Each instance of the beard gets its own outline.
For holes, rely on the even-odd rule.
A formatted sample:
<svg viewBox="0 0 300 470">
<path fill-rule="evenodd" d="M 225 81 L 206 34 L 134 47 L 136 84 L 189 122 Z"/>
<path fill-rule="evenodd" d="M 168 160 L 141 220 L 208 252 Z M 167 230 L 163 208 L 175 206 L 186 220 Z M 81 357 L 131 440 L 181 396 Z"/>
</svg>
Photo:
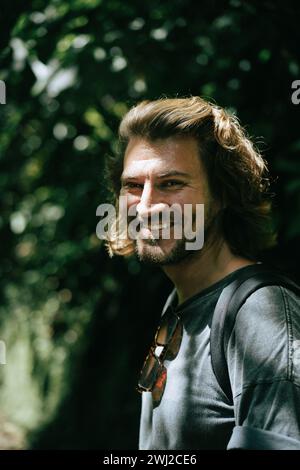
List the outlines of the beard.
<svg viewBox="0 0 300 470">
<path fill-rule="evenodd" d="M 190 243 L 196 241 L 196 236 L 192 240 L 184 237 L 178 240 L 173 240 L 173 247 L 164 250 L 162 246 L 161 248 L 160 240 L 149 238 L 142 240 L 135 240 L 135 252 L 141 262 L 149 265 L 166 266 L 176 265 L 197 253 L 199 257 L 199 252 L 202 252 L 203 248 L 196 250 L 188 250 L 186 247 L 186 243 Z M 218 222 L 218 218 L 213 211 L 210 211 L 206 216 L 206 222 L 204 230 L 205 247 L 214 242 L 214 236 L 216 233 L 216 226 Z M 196 221 L 193 218 L 193 223 Z"/>
<path fill-rule="evenodd" d="M 177 240 L 173 246 L 168 252 L 164 252 L 160 247 L 158 241 L 150 239 L 142 242 L 143 246 L 141 247 L 138 242 L 135 242 L 135 251 L 140 261 L 147 264 L 152 265 L 156 265 L 165 266 L 177 264 L 193 253 L 193 250 L 186 250 L 186 239 Z"/>
</svg>

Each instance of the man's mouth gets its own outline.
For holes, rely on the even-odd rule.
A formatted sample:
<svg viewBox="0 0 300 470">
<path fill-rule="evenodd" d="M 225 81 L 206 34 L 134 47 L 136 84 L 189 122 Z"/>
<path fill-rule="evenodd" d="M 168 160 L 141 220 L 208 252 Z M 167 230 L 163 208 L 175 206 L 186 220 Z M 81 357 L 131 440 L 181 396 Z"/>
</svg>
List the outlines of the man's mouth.
<svg viewBox="0 0 300 470">
<path fill-rule="evenodd" d="M 149 230 L 159 230 L 171 228 L 173 227 L 173 223 L 172 225 L 166 224 L 162 224 L 158 225 L 151 225 L 149 228 Z M 142 228 L 148 228 L 148 226 L 142 226 Z"/>
<path fill-rule="evenodd" d="M 171 229 L 174 227 L 174 224 L 154 224 L 156 225 L 152 224 L 150 226 L 142 224 L 140 227 L 141 232 L 143 230 L 144 230 L 152 232 L 152 231 L 154 232 Z"/>
<path fill-rule="evenodd" d="M 155 225 L 150 225 L 150 228 L 146 225 L 141 225 L 141 227 L 139 233 L 139 238 L 142 239 L 150 241 L 150 240 L 157 241 L 164 239 L 170 239 L 172 238 L 171 231 L 174 226 L 172 223 L 172 225 L 166 224 L 159 224 Z M 163 235 L 166 230 L 166 236 Z"/>
</svg>

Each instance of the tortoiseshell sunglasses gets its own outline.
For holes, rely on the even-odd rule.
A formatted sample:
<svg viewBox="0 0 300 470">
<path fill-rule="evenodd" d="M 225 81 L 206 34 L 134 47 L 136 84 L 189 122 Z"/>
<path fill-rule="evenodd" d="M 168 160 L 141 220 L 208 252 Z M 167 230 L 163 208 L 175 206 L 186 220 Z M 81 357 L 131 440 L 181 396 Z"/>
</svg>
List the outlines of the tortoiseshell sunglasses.
<svg viewBox="0 0 300 470">
<path fill-rule="evenodd" d="M 170 360 L 175 359 L 179 351 L 181 343 L 183 330 L 182 322 L 179 316 L 174 311 L 172 307 L 168 307 L 162 318 L 155 335 L 155 337 L 148 354 L 144 362 L 136 389 L 141 393 L 145 391 L 152 392 L 153 403 L 156 407 L 160 402 L 165 388 L 167 376 L 167 370 L 163 363 L 166 360 Z"/>
</svg>

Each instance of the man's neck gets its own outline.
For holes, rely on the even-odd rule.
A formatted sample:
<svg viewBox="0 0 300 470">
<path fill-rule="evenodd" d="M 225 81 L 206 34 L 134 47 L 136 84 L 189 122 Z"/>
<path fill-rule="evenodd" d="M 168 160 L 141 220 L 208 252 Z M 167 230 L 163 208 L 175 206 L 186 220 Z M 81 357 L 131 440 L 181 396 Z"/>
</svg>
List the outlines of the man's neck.
<svg viewBox="0 0 300 470">
<path fill-rule="evenodd" d="M 217 245 L 210 246 L 205 250 L 203 249 L 188 256 L 178 264 L 163 267 L 164 271 L 174 284 L 176 288 L 179 305 L 192 296 L 209 287 L 231 273 L 240 268 L 255 263 L 248 259 L 234 255 L 230 250 L 226 242 L 222 241 Z"/>
</svg>

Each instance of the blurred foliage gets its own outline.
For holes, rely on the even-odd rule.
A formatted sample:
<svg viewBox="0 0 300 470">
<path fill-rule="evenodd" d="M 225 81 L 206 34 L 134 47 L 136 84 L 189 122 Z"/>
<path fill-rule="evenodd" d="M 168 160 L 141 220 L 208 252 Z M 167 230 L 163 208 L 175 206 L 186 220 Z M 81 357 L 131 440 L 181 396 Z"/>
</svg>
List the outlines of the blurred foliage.
<svg viewBox="0 0 300 470">
<path fill-rule="evenodd" d="M 264 153 L 272 173 L 279 176 L 273 186 L 278 196 L 275 202 L 274 220 L 279 230 L 279 247 L 269 257 L 299 276 L 299 256 L 297 247 L 300 233 L 299 209 L 300 205 L 299 120 L 300 108 L 291 103 L 291 82 L 300 78 L 300 65 L 297 39 L 299 6 L 290 1 L 281 4 L 269 1 L 253 2 L 234 0 L 224 2 L 183 0 L 141 2 L 114 0 L 34 0 L 30 2 L 11 1 L 0 11 L 0 77 L 7 85 L 7 105 L 0 105 L 0 222 L 1 244 L 0 310 L 1 336 L 7 347 L 7 364 L 0 366 L 0 407 L 2 418 L 16 430 L 10 444 L 0 433 L 0 446 L 46 448 L 137 448 L 140 398 L 134 386 L 164 301 L 171 285 L 158 270 L 139 266 L 136 260 L 110 259 L 96 235 L 96 208 L 106 197 L 102 176 L 104 156 L 115 151 L 118 122 L 126 110 L 138 100 L 170 96 L 200 95 L 214 100 L 237 114 Z"/>
</svg>

